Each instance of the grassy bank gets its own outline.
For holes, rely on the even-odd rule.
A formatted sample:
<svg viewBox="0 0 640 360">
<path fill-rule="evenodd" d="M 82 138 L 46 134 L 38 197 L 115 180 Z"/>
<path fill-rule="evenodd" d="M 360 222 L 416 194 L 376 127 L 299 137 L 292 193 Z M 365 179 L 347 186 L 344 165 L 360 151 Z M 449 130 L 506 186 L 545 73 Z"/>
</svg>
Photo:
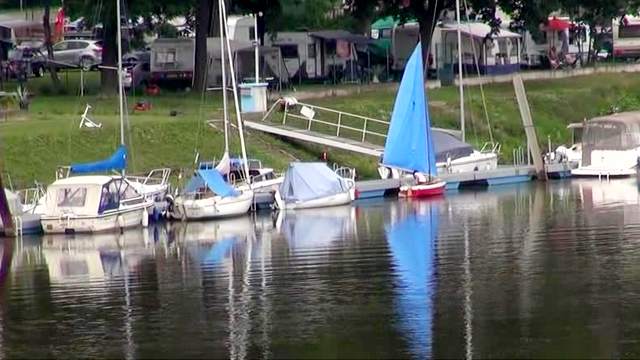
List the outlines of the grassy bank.
<svg viewBox="0 0 640 360">
<path fill-rule="evenodd" d="M 108 156 L 118 143 L 118 117 L 115 97 L 98 97 L 97 73 L 92 73 L 87 77 L 85 98 L 77 97 L 79 83 L 77 72 L 62 76 L 66 87 L 62 95 L 55 95 L 47 78 L 31 81 L 29 87 L 35 94 L 29 111 L 0 122 L 0 137 L 5 168 L 18 186 L 27 186 L 35 179 L 46 183 L 53 178 L 56 167 L 74 162 L 90 161 Z M 221 155 L 223 144 L 221 126 L 213 128 L 205 124 L 206 120 L 221 118 L 222 105 L 219 93 L 206 94 L 203 99 L 200 94 L 164 91 L 160 96 L 148 98 L 153 110 L 139 113 L 130 111 L 127 139 L 131 149 L 131 172 L 142 172 L 156 167 L 187 168 L 192 166 L 196 150 L 200 153 L 201 160 Z M 623 110 L 640 109 L 640 77 L 636 74 L 618 74 L 614 75 L 599 75 L 555 81 L 528 82 L 526 86 L 540 142 L 545 144 L 549 135 L 554 144 L 567 143 L 570 135 L 566 129 L 566 124 L 605 113 L 613 106 Z M 490 123 L 494 139 L 503 144 L 501 161 L 510 163 L 512 148 L 526 144 L 512 86 L 508 84 L 497 84 L 484 87 Z M 269 165 L 282 170 L 293 159 L 315 159 L 321 148 L 294 144 L 262 134 L 251 132 L 247 136 L 250 156 L 259 158 Z M 379 89 L 350 96 L 329 98 L 310 101 L 311 103 L 387 120 L 391 110 L 395 93 Z M 450 87 L 429 91 L 429 99 L 434 126 L 457 128 L 459 113 L 457 88 Z M 478 146 L 489 140 L 489 133 L 478 86 L 467 89 L 467 128 L 468 140 Z M 343 165 L 356 166 L 364 177 L 375 176 L 376 159 L 330 150 L 330 159 Z M 102 129 L 78 129 L 80 117 L 86 103 L 93 105 L 92 118 L 104 125 Z M 130 110 L 140 97 L 131 95 L 128 100 Z M 232 150 L 239 151 L 237 136 L 232 141 Z M 5 89 L 10 91 L 11 85 L 5 84 Z"/>
</svg>

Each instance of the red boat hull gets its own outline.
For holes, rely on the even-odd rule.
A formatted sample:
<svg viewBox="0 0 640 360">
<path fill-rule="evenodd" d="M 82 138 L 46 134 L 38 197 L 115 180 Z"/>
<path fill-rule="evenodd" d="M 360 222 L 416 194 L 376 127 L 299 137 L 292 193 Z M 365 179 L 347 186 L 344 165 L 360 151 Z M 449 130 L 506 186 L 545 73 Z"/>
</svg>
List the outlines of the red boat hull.
<svg viewBox="0 0 640 360">
<path fill-rule="evenodd" d="M 437 196 L 441 195 L 445 192 L 446 182 L 442 181 L 436 181 L 431 183 L 425 184 L 420 184 L 401 188 L 400 192 L 400 196 L 411 198 L 421 198 Z"/>
</svg>

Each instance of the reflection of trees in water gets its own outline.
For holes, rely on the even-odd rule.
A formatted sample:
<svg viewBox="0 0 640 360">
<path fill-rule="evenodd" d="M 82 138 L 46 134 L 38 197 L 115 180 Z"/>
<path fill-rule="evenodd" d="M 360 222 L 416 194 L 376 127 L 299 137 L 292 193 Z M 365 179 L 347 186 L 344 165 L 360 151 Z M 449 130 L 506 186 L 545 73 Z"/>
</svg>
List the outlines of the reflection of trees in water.
<svg viewBox="0 0 640 360">
<path fill-rule="evenodd" d="M 465 357 L 465 350 L 451 344 L 464 344 L 469 335 L 465 333 L 465 308 L 472 304 L 472 347 L 474 357 L 517 356 L 531 357 L 567 355 L 574 356 L 607 356 L 618 353 L 619 330 L 613 331 L 620 315 L 620 298 L 624 297 L 619 274 L 626 256 L 620 244 L 624 237 L 625 206 L 617 206 L 604 210 L 592 203 L 585 203 L 576 187 L 567 183 L 548 183 L 511 191 L 464 194 L 447 198 L 445 233 L 440 236 L 438 293 L 436 303 L 434 353 L 435 357 Z M 469 266 L 471 278 L 471 299 L 465 299 L 465 291 L 459 287 L 466 282 L 464 241 L 465 229 L 469 237 Z M 476 206 L 458 206 L 457 202 L 478 204 Z"/>
</svg>

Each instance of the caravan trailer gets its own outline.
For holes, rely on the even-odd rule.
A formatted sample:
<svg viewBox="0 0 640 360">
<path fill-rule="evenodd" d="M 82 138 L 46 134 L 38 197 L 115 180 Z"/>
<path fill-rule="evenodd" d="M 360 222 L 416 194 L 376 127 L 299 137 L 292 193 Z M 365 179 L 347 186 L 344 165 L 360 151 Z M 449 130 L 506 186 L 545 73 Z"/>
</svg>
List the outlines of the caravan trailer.
<svg viewBox="0 0 640 360">
<path fill-rule="evenodd" d="M 618 19 L 614 19 L 612 24 L 613 46 L 613 57 L 621 59 L 636 59 L 640 58 L 640 17 L 635 17 L 625 16 L 622 20 Z"/>
<path fill-rule="evenodd" d="M 193 39 L 185 38 L 159 38 L 154 41 L 151 46 L 151 80 L 156 83 L 167 83 L 185 85 L 192 85 L 195 60 L 195 44 Z"/>
</svg>

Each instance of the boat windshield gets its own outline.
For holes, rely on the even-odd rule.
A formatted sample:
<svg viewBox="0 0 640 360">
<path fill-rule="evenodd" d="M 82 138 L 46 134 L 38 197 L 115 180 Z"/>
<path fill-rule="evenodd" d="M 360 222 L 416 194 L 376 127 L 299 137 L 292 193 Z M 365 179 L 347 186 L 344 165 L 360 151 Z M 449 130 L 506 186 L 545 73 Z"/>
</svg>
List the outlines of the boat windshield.
<svg viewBox="0 0 640 360">
<path fill-rule="evenodd" d="M 595 150 L 607 150 L 620 151 L 631 150 L 640 147 L 640 124 L 625 122 L 611 121 L 588 122 L 584 130 L 582 139 L 583 147 L 583 164 L 586 165 L 590 162 L 591 152 Z"/>
<path fill-rule="evenodd" d="M 57 207 L 84 207 L 86 201 L 87 189 L 83 187 L 78 188 L 62 188 L 58 189 L 57 194 Z"/>
</svg>

